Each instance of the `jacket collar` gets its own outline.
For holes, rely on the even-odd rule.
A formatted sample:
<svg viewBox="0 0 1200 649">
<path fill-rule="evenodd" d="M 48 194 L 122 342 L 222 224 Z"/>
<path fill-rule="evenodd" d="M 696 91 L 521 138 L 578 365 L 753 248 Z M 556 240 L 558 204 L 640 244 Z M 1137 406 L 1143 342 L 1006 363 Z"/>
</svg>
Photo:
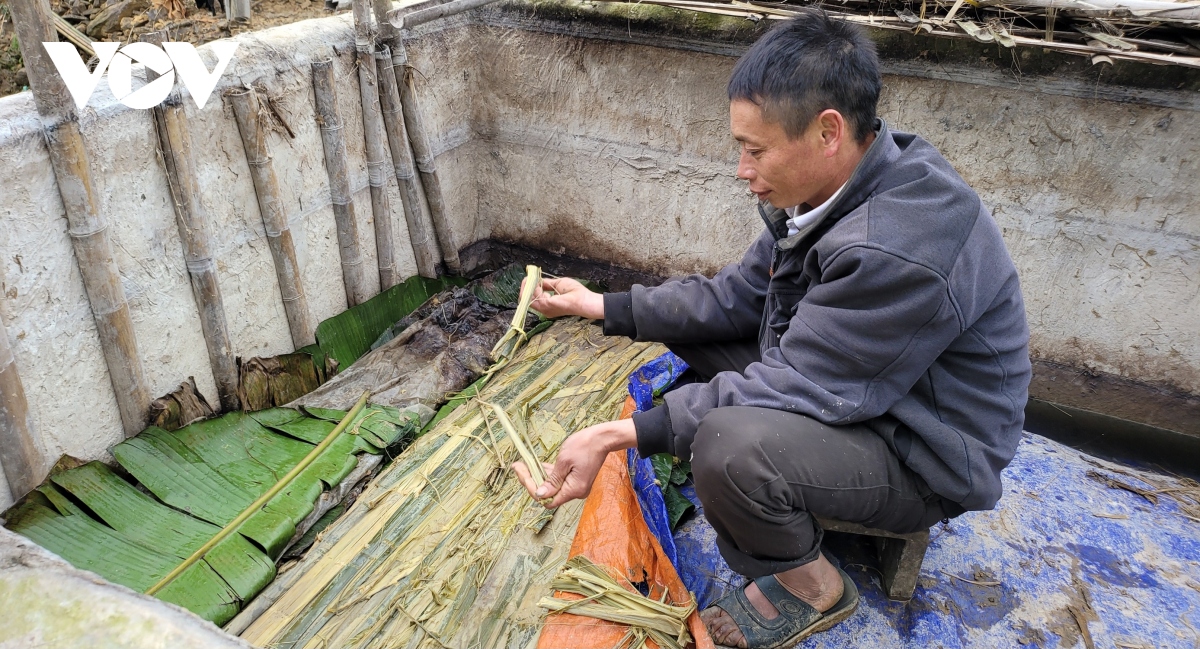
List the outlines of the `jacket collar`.
<svg viewBox="0 0 1200 649">
<path fill-rule="evenodd" d="M 776 249 L 785 250 L 792 249 L 823 223 L 838 220 L 867 200 L 874 191 L 880 180 L 884 169 L 900 156 L 900 149 L 893 139 L 885 122 L 881 119 L 876 119 L 876 137 L 853 172 L 845 187 L 827 210 L 825 218 L 792 236 L 787 236 L 788 228 L 786 223 L 788 216 L 784 209 L 774 208 L 767 202 L 760 202 L 758 206 L 759 213 L 776 242 Z"/>
</svg>

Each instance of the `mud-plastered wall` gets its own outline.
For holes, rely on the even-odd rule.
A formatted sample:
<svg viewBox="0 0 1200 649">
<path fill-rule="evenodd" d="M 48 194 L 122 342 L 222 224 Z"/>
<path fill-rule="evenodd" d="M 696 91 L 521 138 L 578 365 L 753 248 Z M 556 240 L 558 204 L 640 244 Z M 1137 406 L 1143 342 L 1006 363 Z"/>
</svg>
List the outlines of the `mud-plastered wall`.
<svg viewBox="0 0 1200 649">
<path fill-rule="evenodd" d="M 1035 359 L 1068 366 L 1082 376 L 1098 373 L 1193 396 L 1200 391 L 1200 182 L 1200 102 L 1186 93 L 1160 92 L 1152 103 L 1094 98 L 1087 84 L 1013 79 L 1006 73 L 981 68 L 960 70 L 955 81 L 937 78 L 942 69 L 926 74 L 896 74 L 897 65 L 884 60 L 884 91 L 878 111 L 893 129 L 915 133 L 932 142 L 979 193 L 1001 227 L 1023 282 Z M 485 30 L 495 44 L 478 65 L 485 78 L 476 107 L 478 144 L 479 228 L 491 236 L 667 275 L 714 271 L 739 257 L 762 226 L 743 184 L 734 177 L 738 152 L 729 133 L 725 85 L 737 57 L 705 51 L 721 48 L 664 37 L 660 47 L 649 36 L 611 26 L 592 28 L 586 38 L 563 34 L 583 28 L 516 17 L 497 13 L 514 28 Z M 1071 404 L 1103 411 L 1103 402 Z"/>
<path fill-rule="evenodd" d="M 492 237 L 667 275 L 710 271 L 739 256 L 762 228 L 753 198 L 735 175 L 737 148 L 728 133 L 728 112 L 724 89 L 731 61 L 725 57 L 557 35 L 514 31 L 494 32 L 495 46 L 479 63 L 484 82 L 475 110 L 481 151 L 478 162 L 479 220 Z"/>
<path fill-rule="evenodd" d="M 980 194 L 998 222 L 1022 278 L 1031 334 L 1031 354 L 1036 358 L 1143 381 L 1161 383 L 1190 394 L 1200 394 L 1200 185 L 1200 112 L 1189 110 L 889 76 L 881 112 L 898 128 L 919 134 L 935 144 Z"/>
</svg>

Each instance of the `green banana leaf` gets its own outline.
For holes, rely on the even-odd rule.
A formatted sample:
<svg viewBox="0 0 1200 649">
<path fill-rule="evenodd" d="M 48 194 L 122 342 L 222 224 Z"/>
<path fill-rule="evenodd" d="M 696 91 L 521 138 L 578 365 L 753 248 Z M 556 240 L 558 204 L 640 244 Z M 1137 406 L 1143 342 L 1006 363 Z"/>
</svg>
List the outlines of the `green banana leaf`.
<svg viewBox="0 0 1200 649">
<path fill-rule="evenodd" d="M 125 469 L 163 502 L 214 525 L 224 526 L 287 473 L 333 430 L 346 411 L 322 411 L 319 419 L 291 409 L 278 408 L 252 413 L 235 412 L 170 432 L 152 428 L 114 447 L 112 452 Z M 322 491 L 341 482 L 357 466 L 356 453 L 367 452 L 376 453 L 399 440 L 402 435 L 415 431 L 419 422 L 391 407 L 368 406 L 327 449 L 283 490 L 244 523 L 239 531 L 276 559 L 295 533 L 295 527 L 307 516 Z"/>
<path fill-rule="evenodd" d="M 144 592 L 182 562 L 173 554 L 137 543 L 133 539 L 94 520 L 75 507 L 75 513 L 65 514 L 31 500 L 24 505 L 16 523 L 9 523 L 12 529 L 59 555 L 76 567 L 94 572 L 109 580 Z M 206 560 L 192 565 L 175 580 L 158 593 L 159 598 L 184 607 L 217 624 L 223 624 L 235 615 L 239 607 L 239 596 L 217 573 Z M 44 486 L 42 490 L 53 490 L 54 486 Z M 65 495 L 55 500 L 66 500 Z"/>
<path fill-rule="evenodd" d="M 681 461 L 667 453 L 651 455 L 650 460 L 655 473 L 655 480 L 662 491 L 671 530 L 674 531 L 685 515 L 694 509 L 694 505 L 680 492 L 680 486 L 685 483 L 691 471 L 689 462 Z"/>
<path fill-rule="evenodd" d="M 100 462 L 92 462 L 76 470 L 61 473 L 52 477 L 54 485 L 75 498 L 102 522 L 140 545 L 170 554 L 180 561 L 187 558 L 221 530 L 217 526 L 206 523 L 165 506 L 139 491 Z M 248 599 L 264 587 L 275 576 L 275 565 L 266 555 L 242 536 L 236 534 L 229 536 L 207 553 L 204 558 L 242 600 Z"/>
<path fill-rule="evenodd" d="M 72 564 L 139 591 L 145 591 L 191 555 L 286 474 L 334 429 L 346 411 L 320 410 L 317 418 L 293 409 L 277 408 L 251 413 L 236 412 L 171 431 L 153 427 L 111 449 L 123 468 L 153 495 L 146 494 L 103 463 L 93 462 L 60 471 L 9 514 L 9 527 L 65 558 Z M 391 407 L 369 406 L 286 488 L 195 564 L 157 594 L 161 599 L 177 604 L 221 625 L 275 577 L 275 563 L 322 491 L 342 481 L 356 466 L 356 453 L 377 453 L 419 428 L 417 416 Z"/>
<path fill-rule="evenodd" d="M 468 289 L 483 302 L 496 306 L 514 308 L 519 299 L 521 283 L 526 274 L 525 266 L 514 263 L 504 267 L 499 270 L 469 284 Z"/>
<path fill-rule="evenodd" d="M 317 344 L 324 353 L 337 361 L 339 369 L 344 369 L 368 351 L 379 335 L 396 322 L 413 311 L 430 297 L 448 286 L 462 286 L 467 282 L 460 278 L 441 278 L 434 280 L 414 276 L 363 303 L 320 323 L 316 332 Z"/>
</svg>

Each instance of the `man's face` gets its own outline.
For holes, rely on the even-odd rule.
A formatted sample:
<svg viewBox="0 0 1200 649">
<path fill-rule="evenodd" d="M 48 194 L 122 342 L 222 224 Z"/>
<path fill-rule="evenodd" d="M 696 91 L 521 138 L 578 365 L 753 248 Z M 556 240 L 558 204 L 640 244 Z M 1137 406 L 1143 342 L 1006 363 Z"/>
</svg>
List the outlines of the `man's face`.
<svg viewBox="0 0 1200 649">
<path fill-rule="evenodd" d="M 814 206 L 828 196 L 825 192 L 835 172 L 829 159 L 836 150 L 836 143 L 831 153 L 820 115 L 798 138 L 790 139 L 781 125 L 765 119 L 759 106 L 747 100 L 733 100 L 730 105 L 731 129 L 734 138 L 741 143 L 741 153 L 736 177 L 749 181 L 749 189 L 762 201 L 768 201 L 777 208 L 793 207 L 805 203 Z"/>
</svg>

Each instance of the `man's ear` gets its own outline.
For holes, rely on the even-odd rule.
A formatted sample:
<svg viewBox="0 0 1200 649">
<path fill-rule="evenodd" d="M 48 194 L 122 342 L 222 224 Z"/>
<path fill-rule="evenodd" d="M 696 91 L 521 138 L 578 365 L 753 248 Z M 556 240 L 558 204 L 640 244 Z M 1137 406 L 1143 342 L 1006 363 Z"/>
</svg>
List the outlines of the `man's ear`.
<svg viewBox="0 0 1200 649">
<path fill-rule="evenodd" d="M 826 109 L 817 116 L 817 121 L 823 152 L 826 157 L 834 157 L 848 138 L 848 125 L 845 119 L 836 109 Z"/>
</svg>

